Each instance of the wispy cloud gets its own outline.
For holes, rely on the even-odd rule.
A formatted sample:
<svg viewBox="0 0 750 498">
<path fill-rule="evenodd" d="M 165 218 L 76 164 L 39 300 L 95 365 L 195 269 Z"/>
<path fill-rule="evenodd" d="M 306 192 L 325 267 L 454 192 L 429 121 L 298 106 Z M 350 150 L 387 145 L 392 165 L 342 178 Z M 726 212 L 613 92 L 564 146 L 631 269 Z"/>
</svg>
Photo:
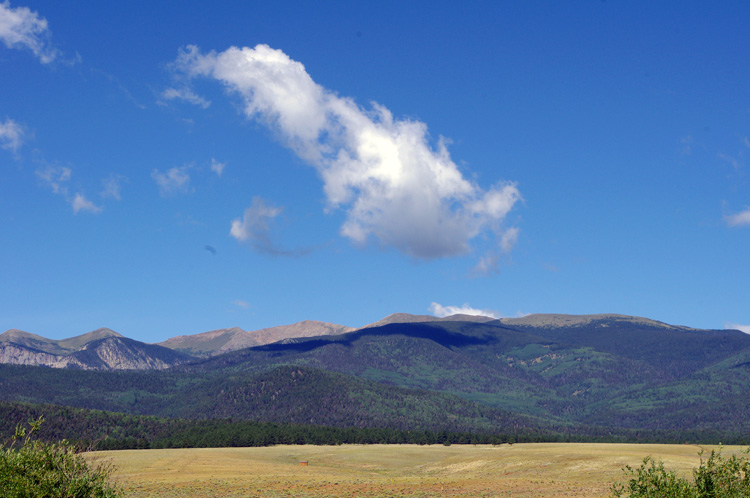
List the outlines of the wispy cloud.
<svg viewBox="0 0 750 498">
<path fill-rule="evenodd" d="M 162 196 L 172 196 L 180 194 L 185 194 L 190 192 L 190 176 L 188 172 L 192 165 L 185 165 L 180 167 L 174 167 L 163 173 L 157 169 L 153 170 L 151 176 L 156 183 Z"/>
<path fill-rule="evenodd" d="M 53 193 L 67 196 L 68 192 L 68 183 L 71 177 L 72 173 L 71 169 L 67 167 L 57 166 L 47 166 L 35 171 L 36 176 L 40 179 L 51 189 Z"/>
<path fill-rule="evenodd" d="M 100 194 L 102 198 L 108 199 L 121 200 L 121 194 L 122 184 L 127 181 L 127 178 L 119 174 L 113 173 L 103 180 L 102 181 L 102 190 Z"/>
<path fill-rule="evenodd" d="M 502 223 L 521 195 L 514 183 L 500 183 L 486 190 L 464 177 L 450 157 L 443 137 L 431 146 L 426 124 L 415 120 L 395 119 L 387 108 L 374 103 L 370 109 L 361 108 L 352 99 L 341 97 L 314 82 L 301 63 L 290 59 L 284 52 L 259 44 L 254 48 L 231 48 L 223 52 L 202 54 L 196 46 L 190 46 L 181 52 L 173 65 L 183 80 L 198 77 L 208 77 L 219 81 L 242 98 L 246 115 L 264 123 L 277 133 L 281 141 L 301 158 L 316 168 L 323 181 L 329 209 L 345 209 L 347 217 L 340 230 L 342 235 L 363 246 L 373 239 L 416 258 L 429 259 L 460 255 L 471 251 L 470 241 L 481 234 L 494 234 L 495 244 L 502 246 L 504 230 Z"/>
<path fill-rule="evenodd" d="M 218 162 L 216 159 L 212 158 L 211 161 L 210 169 L 220 177 L 221 177 L 226 166 L 226 164 L 224 163 Z"/>
<path fill-rule="evenodd" d="M 69 182 L 72 176 L 72 171 L 70 168 L 61 166 L 48 166 L 36 170 L 35 174 L 45 185 L 51 189 L 53 193 L 61 196 L 72 206 L 74 214 L 81 212 L 88 212 L 96 214 L 103 212 L 103 207 L 96 205 L 79 192 L 74 195 L 70 194 Z"/>
<path fill-rule="evenodd" d="M 498 319 L 502 317 L 500 314 L 495 311 L 486 309 L 477 309 L 472 307 L 467 303 L 461 306 L 444 306 L 436 302 L 432 302 L 429 308 L 430 313 L 438 317 L 445 317 L 457 314 L 460 314 L 476 316 L 485 316 Z"/>
<path fill-rule="evenodd" d="M 252 305 L 248 302 L 242 300 L 237 300 L 232 301 L 233 305 L 242 309 L 249 309 Z"/>
<path fill-rule="evenodd" d="M 211 102 L 194 93 L 190 88 L 168 88 L 162 92 L 161 97 L 164 101 L 177 100 L 185 101 L 205 109 L 211 105 Z"/>
<path fill-rule="evenodd" d="M 50 44 L 51 34 L 46 20 L 26 7 L 11 8 L 8 0 L 0 4 L 0 38 L 8 48 L 28 48 L 38 57 L 41 62 L 46 64 L 52 62 L 61 52 Z"/>
<path fill-rule="evenodd" d="M 519 227 L 511 227 L 502 233 L 498 247 L 490 251 L 480 259 L 473 271 L 474 275 L 489 275 L 497 273 L 499 270 L 501 259 L 512 251 L 518 239 L 520 231 Z"/>
<path fill-rule="evenodd" d="M 24 138 L 24 131 L 20 124 L 9 118 L 6 118 L 5 122 L 0 122 L 0 148 L 7 150 L 9 150 L 15 154 L 22 145 Z"/>
<path fill-rule="evenodd" d="M 744 325 L 733 323 L 727 323 L 725 326 L 726 329 L 730 329 L 739 330 L 747 334 L 750 334 L 750 325 Z"/>
<path fill-rule="evenodd" d="M 726 162 L 730 164 L 735 171 L 740 171 L 742 164 L 739 158 L 728 154 L 722 153 L 718 153 L 718 157 Z"/>
<path fill-rule="evenodd" d="M 80 193 L 76 193 L 71 202 L 73 209 L 74 213 L 77 214 L 82 211 L 96 214 L 100 213 L 104 209 L 100 206 L 97 206 L 90 201 L 86 199 L 84 195 Z"/>
<path fill-rule="evenodd" d="M 724 218 L 726 223 L 731 227 L 750 225 L 750 208 L 748 208 L 743 211 L 730 215 L 725 215 Z"/>
<path fill-rule="evenodd" d="M 275 255 L 291 255 L 290 252 L 282 249 L 273 242 L 271 238 L 271 228 L 274 221 L 282 212 L 283 208 L 267 204 L 265 200 L 259 197 L 254 197 L 251 206 L 246 209 L 241 219 L 239 218 L 233 220 L 231 224 L 230 235 L 239 241 L 250 244 L 254 249 L 260 252 Z"/>
</svg>

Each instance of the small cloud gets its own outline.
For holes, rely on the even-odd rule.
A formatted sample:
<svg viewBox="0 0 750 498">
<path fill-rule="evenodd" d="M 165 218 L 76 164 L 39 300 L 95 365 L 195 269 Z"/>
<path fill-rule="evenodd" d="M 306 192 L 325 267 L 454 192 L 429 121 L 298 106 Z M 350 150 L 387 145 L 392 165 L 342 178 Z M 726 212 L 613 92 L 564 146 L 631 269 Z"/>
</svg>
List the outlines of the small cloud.
<svg viewBox="0 0 750 498">
<path fill-rule="evenodd" d="M 196 94 L 191 90 L 187 88 L 175 89 L 177 88 L 167 88 L 161 95 L 162 99 L 167 101 L 174 100 L 182 100 L 198 106 L 204 109 L 208 108 L 212 103 Z"/>
<path fill-rule="evenodd" d="M 485 316 L 498 319 L 503 317 L 495 311 L 486 309 L 477 309 L 465 304 L 462 306 L 444 306 L 436 302 L 432 302 L 429 308 L 429 310 L 433 315 L 441 318 L 457 314 L 460 314 L 476 316 Z"/>
<path fill-rule="evenodd" d="M 181 167 L 174 167 L 163 173 L 157 169 L 152 170 L 151 178 L 157 183 L 161 195 L 165 197 L 180 194 L 187 194 L 190 190 L 190 178 L 188 171 L 191 167 L 189 164 Z"/>
<path fill-rule="evenodd" d="M 81 193 L 77 193 L 74 197 L 71 203 L 75 214 L 77 214 L 82 211 L 90 212 L 96 214 L 102 212 L 103 208 L 99 206 L 94 205 L 91 201 L 87 200 Z"/>
<path fill-rule="evenodd" d="M 102 212 L 103 208 L 96 205 L 85 197 L 81 192 L 71 196 L 69 192 L 69 183 L 72 176 L 72 171 L 69 167 L 55 166 L 49 166 L 36 170 L 35 173 L 38 178 L 51 189 L 54 194 L 62 196 L 72 207 L 75 215 L 82 211 L 93 213 L 98 213 Z"/>
<path fill-rule="evenodd" d="M 212 254 L 212 255 L 216 255 L 217 253 L 217 252 L 216 248 L 210 245 L 206 245 L 205 244 L 204 249 Z"/>
<path fill-rule="evenodd" d="M 6 118 L 5 122 L 0 122 L 0 148 L 10 151 L 15 154 L 22 145 L 24 137 L 24 130 L 18 123 L 9 118 Z"/>
<path fill-rule="evenodd" d="M 7 48 L 28 48 L 45 64 L 52 62 L 60 53 L 49 41 L 51 34 L 46 20 L 26 7 L 11 8 L 8 0 L 0 4 L 0 38 Z"/>
<path fill-rule="evenodd" d="M 217 176 L 221 177 L 223 173 L 226 163 L 222 163 L 217 161 L 213 158 L 212 157 L 211 162 L 210 169 L 217 174 Z"/>
<path fill-rule="evenodd" d="M 732 166 L 732 167 L 735 171 L 739 171 L 740 170 L 742 165 L 739 159 L 736 158 L 727 154 L 722 153 L 718 153 L 718 157 L 726 162 Z"/>
<path fill-rule="evenodd" d="M 748 208 L 743 211 L 732 215 L 724 215 L 725 222 L 731 227 L 742 226 L 750 225 L 750 208 Z"/>
<path fill-rule="evenodd" d="M 542 265 L 545 270 L 555 273 L 559 272 L 559 268 L 555 265 L 551 263 L 545 262 L 543 262 Z"/>
<path fill-rule="evenodd" d="M 244 214 L 242 219 L 238 218 L 232 221 L 230 235 L 241 242 L 247 242 L 254 248 L 260 252 L 272 254 L 281 254 L 285 252 L 277 248 L 270 238 L 271 226 L 275 218 L 282 213 L 283 208 L 273 206 L 267 203 L 260 197 L 254 197 L 251 206 L 245 210 Z"/>
<path fill-rule="evenodd" d="M 745 147 L 750 148 L 750 139 L 747 137 L 743 137 L 742 142 Z"/>
<path fill-rule="evenodd" d="M 495 251 L 490 251 L 482 257 L 472 271 L 473 275 L 489 275 L 498 273 L 501 260 L 504 256 L 510 254 L 518 239 L 520 228 L 513 227 L 501 233 L 499 246 Z"/>
<path fill-rule="evenodd" d="M 739 330 L 747 334 L 750 334 L 750 325 L 744 325 L 732 323 L 727 323 L 725 326 L 726 329 Z"/>
<path fill-rule="evenodd" d="M 102 181 L 102 189 L 100 196 L 106 199 L 110 198 L 119 201 L 121 200 L 121 191 L 122 183 L 127 182 L 127 178 L 122 175 L 113 173 Z"/>
<path fill-rule="evenodd" d="M 231 303 L 237 307 L 244 309 L 249 309 L 252 305 L 249 303 L 245 301 L 241 300 L 235 300 Z"/>
<path fill-rule="evenodd" d="M 46 167 L 35 171 L 36 176 L 42 180 L 46 185 L 52 189 L 53 193 L 61 195 L 67 196 L 68 192 L 67 183 L 71 179 L 72 172 L 70 168 L 59 166 L 48 166 Z"/>
</svg>

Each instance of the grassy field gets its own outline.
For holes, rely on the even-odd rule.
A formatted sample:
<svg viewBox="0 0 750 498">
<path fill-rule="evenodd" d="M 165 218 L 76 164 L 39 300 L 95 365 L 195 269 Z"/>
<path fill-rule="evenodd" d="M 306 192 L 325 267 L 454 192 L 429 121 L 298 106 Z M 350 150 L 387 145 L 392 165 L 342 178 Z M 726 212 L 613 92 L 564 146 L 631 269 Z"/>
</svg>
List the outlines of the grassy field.
<svg viewBox="0 0 750 498">
<path fill-rule="evenodd" d="M 623 478 L 622 467 L 627 464 L 638 466 L 644 457 L 649 455 L 663 460 L 666 467 L 687 476 L 700 463 L 699 446 L 685 445 L 583 444 L 539 443 L 492 446 L 347 445 L 335 447 L 325 446 L 282 446 L 254 448 L 135 450 L 90 453 L 88 458 L 95 461 L 109 461 L 117 467 L 115 478 L 125 489 L 127 498 L 290 497 L 308 498 L 333 497 L 562 497 L 609 497 L 611 483 Z M 727 455 L 739 451 L 739 447 L 725 447 L 722 452 Z M 300 461 L 309 461 L 308 466 L 301 466 Z M 704 447 L 709 454 L 713 447 Z"/>
</svg>

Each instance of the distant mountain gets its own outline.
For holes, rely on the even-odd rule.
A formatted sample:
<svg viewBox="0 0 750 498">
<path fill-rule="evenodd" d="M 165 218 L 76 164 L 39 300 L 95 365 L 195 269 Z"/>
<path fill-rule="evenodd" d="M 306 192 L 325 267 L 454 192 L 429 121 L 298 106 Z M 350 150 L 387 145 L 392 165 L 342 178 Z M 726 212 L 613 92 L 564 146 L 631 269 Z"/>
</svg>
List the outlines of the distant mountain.
<svg viewBox="0 0 750 498">
<path fill-rule="evenodd" d="M 633 428 L 642 423 L 652 428 L 673 429 L 680 426 L 677 408 L 688 413 L 713 413 L 729 395 L 738 396 L 732 403 L 739 405 L 743 395 L 750 399 L 750 382 L 745 384 L 745 371 L 750 369 L 750 336 L 734 330 L 702 330 L 670 325 L 642 318 L 619 315 L 596 315 L 576 317 L 558 315 L 529 317 L 510 322 L 494 320 L 482 323 L 457 321 L 395 322 L 377 327 L 367 327 L 341 336 L 298 339 L 237 351 L 192 364 L 186 368 L 199 371 L 242 370 L 261 371 L 279 365 L 297 364 L 342 373 L 396 386 L 454 394 L 479 403 L 561 422 L 628 424 Z M 726 429 L 739 422 L 739 412 L 707 416 L 707 420 L 723 419 L 722 427 Z M 671 395 L 664 400 L 659 396 L 669 386 Z M 661 408 L 652 414 L 654 403 Z M 750 429 L 750 423 L 742 422 L 741 426 Z"/>
<path fill-rule="evenodd" d="M 157 344 L 195 357 L 208 357 L 250 347 L 258 346 L 292 338 L 309 337 L 328 335 L 336 335 L 356 330 L 350 327 L 317 321 L 307 320 L 290 325 L 278 326 L 252 331 L 245 331 L 237 327 L 226 329 L 222 329 L 191 335 L 184 335 L 171 338 Z"/>
<path fill-rule="evenodd" d="M 0 334 L 0 346 L 6 344 L 10 344 L 27 348 L 55 355 L 62 355 L 74 352 L 80 349 L 86 344 L 92 341 L 109 337 L 124 337 L 113 330 L 106 328 L 101 328 L 91 332 L 71 338 L 60 340 L 54 340 L 45 338 L 41 336 L 15 329 L 12 329 Z"/>
<path fill-rule="evenodd" d="M 495 320 L 495 318 L 485 316 L 475 315 L 457 314 L 446 317 L 438 317 L 430 315 L 416 315 L 404 313 L 394 313 L 376 322 L 367 325 L 361 328 L 367 328 L 376 327 L 396 323 L 422 323 L 448 321 L 458 321 L 483 323 Z"/>
<path fill-rule="evenodd" d="M 198 418 L 226 417 L 328 424 L 343 426 L 444 427 L 456 430 L 490 430 L 497 415 L 514 427 L 559 428 L 580 434 L 615 434 L 619 431 L 661 431 L 674 441 L 732 441 L 750 433 L 750 419 L 744 415 L 750 403 L 750 335 L 734 330 L 704 330 L 672 325 L 645 318 L 611 314 L 585 315 L 534 315 L 496 320 L 489 317 L 431 317 L 397 314 L 358 330 L 315 321 L 249 332 L 237 328 L 169 339 L 172 349 L 140 343 L 108 333 L 98 340 L 54 341 L 14 330 L 0 336 L 0 353 L 19 363 L 73 367 L 59 370 L 0 365 L 0 400 L 59 404 L 147 415 Z M 146 369 L 141 372 L 78 372 L 74 369 Z M 438 414 L 444 411 L 449 420 L 440 425 Z M 191 360 L 179 350 L 202 356 Z"/>
<path fill-rule="evenodd" d="M 145 370 L 164 369 L 191 360 L 190 356 L 160 346 L 147 344 L 126 338 L 111 330 L 102 328 L 73 338 L 61 340 L 52 340 L 33 334 L 13 329 L 0 334 L 0 363 L 43 366 L 59 368 L 72 368 L 88 370 Z"/>
<path fill-rule="evenodd" d="M 235 337 L 239 337 L 240 342 L 242 338 L 247 337 L 247 332 L 238 327 L 232 327 L 234 328 L 220 329 L 192 335 L 183 335 L 170 338 L 157 344 L 164 347 L 198 357 L 207 357 L 218 353 L 224 349 L 227 344 L 232 342 Z M 246 348 L 258 344 L 256 343 L 250 343 Z"/>
</svg>

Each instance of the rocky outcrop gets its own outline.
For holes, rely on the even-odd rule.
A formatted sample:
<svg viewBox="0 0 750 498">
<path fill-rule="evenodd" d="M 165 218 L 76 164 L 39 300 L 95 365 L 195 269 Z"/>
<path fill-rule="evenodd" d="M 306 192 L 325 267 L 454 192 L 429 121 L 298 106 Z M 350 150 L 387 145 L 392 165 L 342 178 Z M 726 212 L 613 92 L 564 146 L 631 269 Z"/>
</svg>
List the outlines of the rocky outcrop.
<svg viewBox="0 0 750 498">
<path fill-rule="evenodd" d="M 0 363 L 23 365 L 44 366 L 56 368 L 74 368 L 88 370 L 161 370 L 191 360 L 190 356 L 156 345 L 151 345 L 125 338 L 116 333 L 112 334 L 105 332 L 88 336 L 95 339 L 87 342 L 81 341 L 78 349 L 67 348 L 59 354 L 53 354 L 21 344 L 11 343 L 12 335 L 6 336 L 4 341 L 0 342 Z M 51 342 L 64 342 L 64 341 L 47 341 Z"/>
</svg>

